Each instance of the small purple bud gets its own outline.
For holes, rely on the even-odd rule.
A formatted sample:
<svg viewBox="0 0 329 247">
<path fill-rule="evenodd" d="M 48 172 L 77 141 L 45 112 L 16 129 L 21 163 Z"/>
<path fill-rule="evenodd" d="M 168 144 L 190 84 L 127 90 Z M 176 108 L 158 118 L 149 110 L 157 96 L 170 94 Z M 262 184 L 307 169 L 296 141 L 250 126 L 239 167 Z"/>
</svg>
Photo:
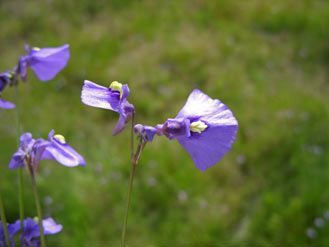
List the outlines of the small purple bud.
<svg viewBox="0 0 329 247">
<path fill-rule="evenodd" d="M 136 135 L 142 136 L 142 137 L 144 140 L 152 142 L 153 139 L 155 134 L 157 133 L 157 129 L 153 127 L 149 126 L 144 126 L 140 124 L 136 124 L 134 127 L 134 131 Z"/>
</svg>

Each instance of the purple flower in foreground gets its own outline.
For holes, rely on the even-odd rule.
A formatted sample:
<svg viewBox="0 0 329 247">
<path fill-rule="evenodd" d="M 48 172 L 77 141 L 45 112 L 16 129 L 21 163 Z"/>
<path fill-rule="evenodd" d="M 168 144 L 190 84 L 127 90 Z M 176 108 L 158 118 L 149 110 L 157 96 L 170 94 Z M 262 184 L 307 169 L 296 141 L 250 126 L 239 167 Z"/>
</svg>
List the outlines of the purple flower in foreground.
<svg viewBox="0 0 329 247">
<path fill-rule="evenodd" d="M 14 234 L 20 230 L 20 223 L 21 222 L 17 221 L 13 224 L 8 224 L 7 223 L 8 233 L 10 240 L 11 246 L 15 246 L 13 239 Z M 0 246 L 6 246 L 6 244 L 5 237 L 2 225 L 0 220 Z"/>
<path fill-rule="evenodd" d="M 98 85 L 90 81 L 85 80 L 81 95 L 82 102 L 87 105 L 100 108 L 108 109 L 119 113 L 120 115 L 119 119 L 115 128 L 112 133 L 112 135 L 116 135 L 124 129 L 127 123 L 129 118 L 134 112 L 134 106 L 127 101 L 126 99 L 130 92 L 127 84 L 122 85 L 122 84 L 115 81 L 111 83 L 110 87 L 108 88 Z"/>
<path fill-rule="evenodd" d="M 23 81 L 27 81 L 27 68 L 30 67 L 36 74 L 38 78 L 42 81 L 47 81 L 53 79 L 57 73 L 61 71 L 66 65 L 70 56 L 69 47 L 70 45 L 66 44 L 60 47 L 48 48 L 35 48 L 29 49 L 28 44 L 26 47 L 27 55 L 20 58 L 18 66 L 17 71 Z"/>
<path fill-rule="evenodd" d="M 20 236 L 20 240 L 22 244 L 22 245 L 26 246 L 37 247 L 41 246 L 41 244 L 40 240 L 34 238 L 39 237 L 40 237 L 40 233 L 38 221 L 34 219 L 30 218 L 28 218 L 24 220 L 24 229 Z M 45 235 L 50 235 L 58 233 L 62 230 L 62 225 L 58 224 L 51 218 L 47 218 L 47 219 L 42 220 L 42 223 Z"/>
<path fill-rule="evenodd" d="M 23 231 L 20 235 L 21 246 L 37 247 L 41 246 L 41 241 L 35 238 L 40 237 L 39 225 L 37 220 L 30 218 L 26 218 L 23 223 L 24 227 Z M 43 227 L 45 235 L 49 235 L 59 233 L 62 229 L 62 225 L 58 224 L 51 218 L 46 219 L 42 220 Z M 7 225 L 11 244 L 11 246 L 16 246 L 13 240 L 13 236 L 20 230 L 20 222 L 18 219 L 15 223 Z M 0 246 L 5 246 L 5 240 L 2 225 L 0 225 Z"/>
<path fill-rule="evenodd" d="M 15 104 L 12 103 L 4 100 L 1 98 L 1 94 L 2 92 L 5 88 L 10 82 L 12 77 L 12 74 L 8 71 L 7 71 L 3 73 L 0 73 L 0 108 L 10 109 L 15 107 Z"/>
<path fill-rule="evenodd" d="M 51 159 L 55 160 L 64 166 L 71 167 L 79 165 L 85 166 L 86 164 L 84 158 L 79 154 L 71 147 L 65 143 L 65 138 L 61 135 L 55 135 L 53 130 L 49 133 L 48 140 L 45 140 L 40 138 L 36 140 L 31 137 L 33 136 L 29 133 L 22 134 L 20 138 L 21 144 L 17 152 L 13 156 L 10 162 L 9 167 L 11 169 L 15 169 L 22 166 L 26 165 L 35 171 L 37 170 L 41 159 Z"/>
<path fill-rule="evenodd" d="M 211 98 L 198 89 L 193 90 L 184 106 L 177 115 L 175 119 L 169 119 L 162 125 L 157 126 L 157 135 L 165 135 L 170 139 L 177 139 L 178 141 L 191 156 L 197 168 L 203 171 L 219 162 L 222 158 L 231 148 L 232 143 L 235 141 L 236 135 L 238 128 L 238 123 L 230 110 L 219 100 Z"/>
</svg>

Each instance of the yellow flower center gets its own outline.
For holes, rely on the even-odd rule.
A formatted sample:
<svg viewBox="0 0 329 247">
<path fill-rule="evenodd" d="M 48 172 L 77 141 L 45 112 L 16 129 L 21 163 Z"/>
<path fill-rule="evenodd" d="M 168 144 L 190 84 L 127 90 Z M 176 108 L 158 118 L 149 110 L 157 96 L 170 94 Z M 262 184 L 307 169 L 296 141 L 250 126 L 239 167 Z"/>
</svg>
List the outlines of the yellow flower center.
<svg viewBox="0 0 329 247">
<path fill-rule="evenodd" d="M 53 138 L 56 138 L 60 143 L 65 144 L 66 143 L 65 138 L 63 135 L 57 134 L 53 136 L 55 137 Z"/>
<path fill-rule="evenodd" d="M 32 219 L 37 223 L 39 222 L 39 218 L 37 216 Z"/>
<path fill-rule="evenodd" d="M 110 84 L 109 88 L 113 90 L 116 90 L 120 92 L 120 100 L 122 97 L 122 84 L 116 81 L 114 81 Z"/>
<path fill-rule="evenodd" d="M 41 49 L 38 47 L 33 47 L 32 50 L 40 51 L 39 50 Z"/>
<path fill-rule="evenodd" d="M 204 122 L 200 121 L 197 121 L 190 124 L 190 131 L 200 133 L 202 132 L 208 127 Z"/>
</svg>

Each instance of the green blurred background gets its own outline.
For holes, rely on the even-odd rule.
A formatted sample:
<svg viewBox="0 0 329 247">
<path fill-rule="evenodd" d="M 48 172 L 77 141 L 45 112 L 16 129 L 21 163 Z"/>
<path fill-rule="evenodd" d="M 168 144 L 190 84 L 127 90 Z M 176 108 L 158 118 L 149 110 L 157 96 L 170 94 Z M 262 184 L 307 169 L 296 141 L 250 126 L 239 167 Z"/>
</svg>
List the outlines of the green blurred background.
<svg viewBox="0 0 329 247">
<path fill-rule="evenodd" d="M 87 167 L 66 168 L 52 161 L 42 161 L 37 178 L 45 215 L 51 216 L 64 227 L 60 234 L 47 237 L 48 246 L 119 246 L 124 205 L 126 197 L 129 172 L 129 129 L 114 138 L 111 133 L 118 118 L 116 113 L 101 109 L 89 107 L 80 102 L 80 93 L 85 78 L 105 86 L 114 80 L 129 84 L 131 91 L 129 101 L 134 104 L 137 112 L 136 121 L 148 125 L 154 125 L 176 115 L 193 89 L 199 88 L 213 98 L 218 98 L 231 109 L 239 122 L 238 137 L 231 150 L 220 163 L 204 172 L 197 170 L 187 152 L 177 142 L 158 137 L 146 148 L 138 165 L 128 223 L 127 246 L 329 246 L 329 83 L 329 1 L 320 0 L 216 1 L 189 0 L 179 1 L 130 1 L 126 0 L 94 1 L 40 0 L 36 1 L 2 0 L 0 4 L 0 72 L 14 67 L 19 57 L 25 54 L 24 45 L 48 47 L 70 43 L 71 58 L 66 68 L 51 81 L 41 83 L 30 69 L 28 82 L 19 84 L 21 130 L 45 139 L 52 128 L 65 136 L 68 143 L 81 153 L 87 161 Z M 17 172 L 7 168 L 12 154 L 16 151 L 15 132 L 15 110 L 2 110 L 0 112 L 0 183 L 9 221 L 14 222 L 18 217 Z M 34 217 L 36 213 L 29 176 L 24 175 L 26 215 Z M 6 88 L 2 97 L 7 100 L 14 101 L 13 88 Z"/>
</svg>

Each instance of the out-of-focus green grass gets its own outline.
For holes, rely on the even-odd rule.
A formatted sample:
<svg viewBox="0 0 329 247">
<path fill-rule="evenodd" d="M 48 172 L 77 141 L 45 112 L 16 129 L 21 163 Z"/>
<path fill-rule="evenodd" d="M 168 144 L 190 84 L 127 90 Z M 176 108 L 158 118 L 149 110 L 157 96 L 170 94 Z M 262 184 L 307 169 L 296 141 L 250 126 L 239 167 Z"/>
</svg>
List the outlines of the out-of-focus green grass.
<svg viewBox="0 0 329 247">
<path fill-rule="evenodd" d="M 46 216 L 51 216 L 65 227 L 59 235 L 46 237 L 50 246 L 119 246 L 122 220 L 129 173 L 129 130 L 125 131 L 118 136 L 112 138 L 111 133 L 118 117 L 116 113 L 83 105 L 79 99 L 84 78 L 107 86 L 113 80 L 128 83 L 131 90 L 129 101 L 134 104 L 137 112 L 137 122 L 154 125 L 176 115 L 192 89 L 199 88 L 214 98 L 219 98 L 232 110 L 239 122 L 240 128 L 231 152 L 218 164 L 203 173 L 196 169 L 190 157 L 177 142 L 157 137 L 145 150 L 138 166 L 134 187 L 127 234 L 129 246 L 329 246 L 329 219 L 322 228 L 314 226 L 314 220 L 329 210 L 329 102 L 328 98 L 329 34 L 329 1 L 308 1 L 279 0 L 261 1 L 110 1 L 25 1 L 13 0 L 0 2 L 0 72 L 12 68 L 24 51 L 24 44 L 42 47 L 70 44 L 71 58 L 67 67 L 52 81 L 40 82 L 30 70 L 28 83 L 19 85 L 22 131 L 45 138 L 51 129 L 63 134 L 69 143 L 84 156 L 88 164 L 86 168 L 78 167 L 69 169 L 51 161 L 43 161 L 39 169 L 38 183 Z M 6 168 L 15 149 L 15 112 L 11 110 L 0 110 L 0 134 L 1 192 L 4 198 L 9 221 L 18 219 L 17 173 Z M 26 216 L 36 216 L 29 178 L 25 176 L 25 188 Z M 2 98 L 13 101 L 13 90 L 9 87 L 3 94 Z M 312 239 L 306 235 L 307 228 L 313 228 L 317 233 Z"/>
</svg>

